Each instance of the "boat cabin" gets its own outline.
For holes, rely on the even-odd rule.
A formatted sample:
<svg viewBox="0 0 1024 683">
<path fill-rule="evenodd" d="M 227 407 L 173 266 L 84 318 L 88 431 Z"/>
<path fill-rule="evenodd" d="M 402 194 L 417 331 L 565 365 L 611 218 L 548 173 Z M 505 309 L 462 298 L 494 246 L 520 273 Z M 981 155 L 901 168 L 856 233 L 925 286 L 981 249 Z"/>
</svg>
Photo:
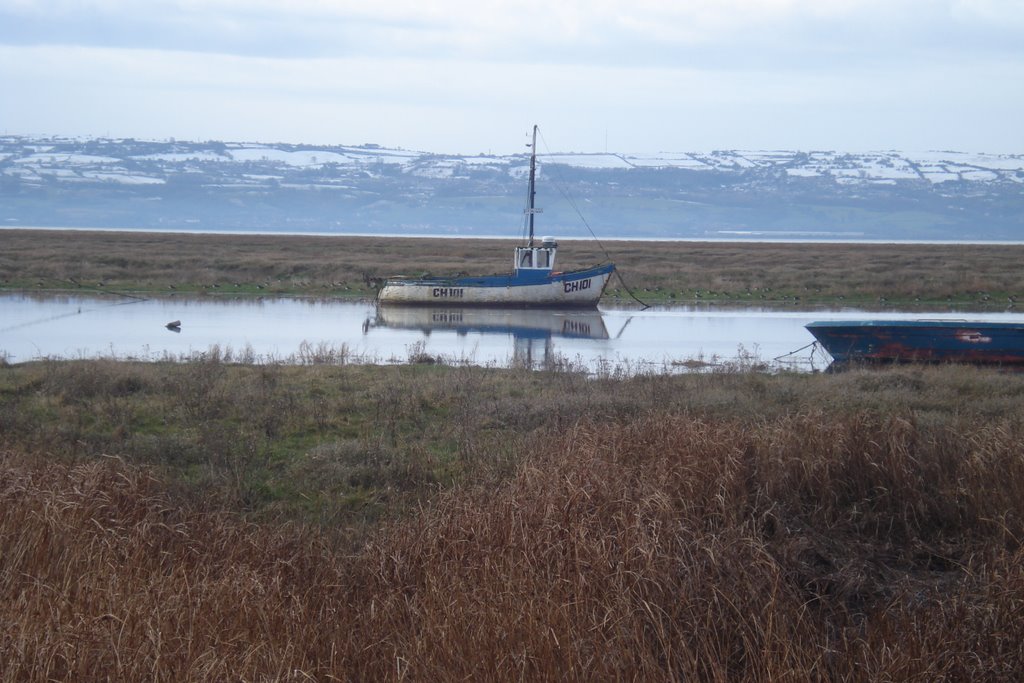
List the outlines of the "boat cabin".
<svg viewBox="0 0 1024 683">
<path fill-rule="evenodd" d="M 515 248 L 514 257 L 514 270 L 519 271 L 528 271 L 542 273 L 550 272 L 554 267 L 556 253 L 558 245 L 552 237 L 544 237 L 540 246 L 521 246 Z"/>
</svg>

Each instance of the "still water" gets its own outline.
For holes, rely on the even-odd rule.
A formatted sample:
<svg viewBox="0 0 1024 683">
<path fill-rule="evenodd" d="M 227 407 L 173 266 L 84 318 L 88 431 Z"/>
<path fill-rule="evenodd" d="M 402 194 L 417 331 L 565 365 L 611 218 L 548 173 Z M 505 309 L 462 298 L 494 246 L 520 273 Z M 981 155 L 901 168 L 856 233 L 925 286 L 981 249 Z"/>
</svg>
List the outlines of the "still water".
<svg viewBox="0 0 1024 683">
<path fill-rule="evenodd" d="M 782 311 L 757 308 L 732 309 L 679 306 L 644 310 L 617 308 L 583 311 L 374 307 L 373 303 L 289 298 L 221 300 L 217 299 L 92 297 L 0 294 L 0 357 L 14 363 L 43 358 L 181 359 L 216 352 L 229 359 L 297 363 L 325 360 L 364 363 L 402 363 L 427 356 L 450 363 L 498 366 L 515 364 L 572 366 L 603 372 L 662 372 L 760 362 L 774 369 L 821 370 L 830 362 L 826 353 L 810 345 L 814 341 L 803 325 L 814 320 L 869 318 L 955 319 L 962 318 L 1024 322 L 1024 313 L 970 314 L 942 312 L 870 313 L 854 310 Z M 165 327 L 170 321 L 181 321 L 177 331 Z"/>
</svg>

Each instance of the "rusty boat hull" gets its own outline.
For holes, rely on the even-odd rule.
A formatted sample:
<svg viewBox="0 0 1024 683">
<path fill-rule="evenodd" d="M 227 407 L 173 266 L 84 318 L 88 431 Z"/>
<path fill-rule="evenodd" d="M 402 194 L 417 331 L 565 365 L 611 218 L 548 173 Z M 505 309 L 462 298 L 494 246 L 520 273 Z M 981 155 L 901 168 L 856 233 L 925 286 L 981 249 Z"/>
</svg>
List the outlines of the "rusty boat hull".
<svg viewBox="0 0 1024 683">
<path fill-rule="evenodd" d="M 837 363 L 866 362 L 947 362 L 1001 365 L 1024 365 L 1024 323 L 955 321 L 950 320 L 934 321 L 858 320 L 854 321 L 826 321 L 809 323 L 806 328 Z"/>
</svg>

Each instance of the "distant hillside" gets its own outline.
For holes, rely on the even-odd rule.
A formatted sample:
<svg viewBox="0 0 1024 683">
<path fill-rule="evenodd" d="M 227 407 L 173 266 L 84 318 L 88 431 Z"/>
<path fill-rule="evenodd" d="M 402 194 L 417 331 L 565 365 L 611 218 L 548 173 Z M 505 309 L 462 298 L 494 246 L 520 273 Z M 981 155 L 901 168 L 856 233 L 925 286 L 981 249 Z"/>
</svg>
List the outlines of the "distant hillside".
<svg viewBox="0 0 1024 683">
<path fill-rule="evenodd" d="M 56 138 L 0 137 L 0 225 L 23 226 L 357 233 L 380 233 L 517 236 L 521 234 L 527 156 L 449 156 L 378 147 Z M 598 154 L 561 153 L 540 155 L 538 232 L 559 237 L 589 237 L 588 226 L 599 237 L 784 237 L 949 240 L 1024 240 L 1024 155 L 989 155 L 954 152 L 845 154 L 837 152 L 719 151 L 710 153 Z"/>
</svg>

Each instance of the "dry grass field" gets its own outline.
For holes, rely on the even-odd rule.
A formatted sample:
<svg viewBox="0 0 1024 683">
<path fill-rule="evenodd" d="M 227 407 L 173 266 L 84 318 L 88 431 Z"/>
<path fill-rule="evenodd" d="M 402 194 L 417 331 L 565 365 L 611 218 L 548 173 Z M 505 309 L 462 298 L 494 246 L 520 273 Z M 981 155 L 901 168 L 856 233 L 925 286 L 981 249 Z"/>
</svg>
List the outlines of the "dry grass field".
<svg viewBox="0 0 1024 683">
<path fill-rule="evenodd" d="M 0 680 L 672 680 L 739 681 L 1017 680 L 1024 667 L 1024 376 L 968 367 L 908 367 L 829 374 L 716 373 L 693 375 L 589 378 L 576 372 L 537 372 L 410 364 L 392 367 L 236 365 L 212 357 L 198 363 L 43 361 L 0 369 Z"/>
<path fill-rule="evenodd" d="M 180 292 L 207 294 L 301 294 L 372 297 L 381 278 L 394 275 L 509 272 L 513 241 L 356 237 L 321 237 L 19 230 L 4 230 L 0 232 L 0 289 L 75 290 L 159 293 Z M 950 304 L 977 309 L 1005 307 L 1024 297 L 1024 246 L 988 245 L 892 245 L 647 242 L 604 242 L 607 255 L 595 241 L 565 241 L 559 255 L 561 269 L 571 269 L 610 259 L 616 263 L 627 286 L 648 303 L 704 301 L 798 306 L 818 303 L 887 306 Z M 621 281 L 614 279 L 605 295 L 609 301 L 629 300 Z"/>
</svg>

